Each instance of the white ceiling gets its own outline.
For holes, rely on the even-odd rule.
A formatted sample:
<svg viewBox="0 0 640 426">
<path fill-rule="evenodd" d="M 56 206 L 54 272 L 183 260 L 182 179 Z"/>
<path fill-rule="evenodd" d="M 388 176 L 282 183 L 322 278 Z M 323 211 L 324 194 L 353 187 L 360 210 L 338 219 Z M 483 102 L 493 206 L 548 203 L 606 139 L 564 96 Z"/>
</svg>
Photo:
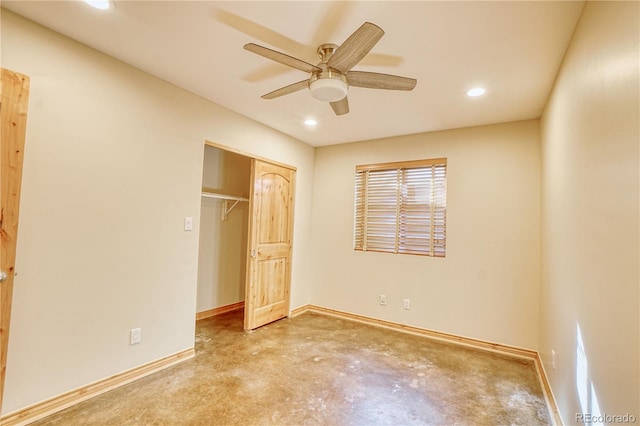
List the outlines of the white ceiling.
<svg viewBox="0 0 640 426">
<path fill-rule="evenodd" d="M 478 2 L 430 1 L 358 1 L 340 2 L 318 1 L 116 1 L 109 11 L 96 11 L 81 1 L 2 1 L 2 6 L 63 34 L 225 107 L 314 146 L 319 146 L 392 136 L 534 118 L 540 116 L 583 6 L 583 1 Z M 305 78 L 305 73 L 271 61 L 243 49 L 244 43 L 253 42 L 316 64 L 319 60 L 316 55 L 317 45 L 329 42 L 340 44 L 366 20 L 384 28 L 386 34 L 354 70 L 381 72 L 416 78 L 419 84 L 411 93 L 351 87 L 349 91 L 350 114 L 335 116 L 329 105 L 316 100 L 305 90 L 272 100 L 262 100 L 260 95 Z M 488 92 L 480 98 L 468 98 L 464 92 L 475 86 L 484 86 Z M 320 123 L 312 130 L 302 123 L 309 116 Z"/>
</svg>

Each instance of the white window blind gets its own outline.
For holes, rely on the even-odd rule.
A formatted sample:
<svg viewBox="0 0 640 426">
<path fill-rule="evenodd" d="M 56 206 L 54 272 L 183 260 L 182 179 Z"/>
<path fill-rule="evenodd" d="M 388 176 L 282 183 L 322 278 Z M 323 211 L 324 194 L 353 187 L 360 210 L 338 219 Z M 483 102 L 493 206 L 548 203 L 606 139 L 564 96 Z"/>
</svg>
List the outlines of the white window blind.
<svg viewBox="0 0 640 426">
<path fill-rule="evenodd" d="M 446 249 L 446 159 L 436 159 L 357 166 L 355 182 L 355 221 L 354 244 L 355 250 L 385 252 L 444 257 Z"/>
</svg>

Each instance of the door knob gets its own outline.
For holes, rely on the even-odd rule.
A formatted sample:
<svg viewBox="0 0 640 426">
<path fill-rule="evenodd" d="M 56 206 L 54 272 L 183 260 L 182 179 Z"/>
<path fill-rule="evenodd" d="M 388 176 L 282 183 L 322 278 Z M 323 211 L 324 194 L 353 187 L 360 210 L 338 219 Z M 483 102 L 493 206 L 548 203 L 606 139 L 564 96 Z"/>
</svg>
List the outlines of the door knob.
<svg viewBox="0 0 640 426">
<path fill-rule="evenodd" d="M 4 271 L 0 271 L 0 283 L 5 281 L 8 277 L 8 274 Z"/>
</svg>

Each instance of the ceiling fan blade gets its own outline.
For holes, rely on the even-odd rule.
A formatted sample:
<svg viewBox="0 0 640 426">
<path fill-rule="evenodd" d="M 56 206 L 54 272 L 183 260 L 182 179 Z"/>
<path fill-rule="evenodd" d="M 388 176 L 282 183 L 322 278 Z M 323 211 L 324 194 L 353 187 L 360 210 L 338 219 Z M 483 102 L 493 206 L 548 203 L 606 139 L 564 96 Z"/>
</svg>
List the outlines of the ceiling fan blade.
<svg viewBox="0 0 640 426">
<path fill-rule="evenodd" d="M 330 104 L 332 108 L 336 115 L 343 115 L 349 112 L 349 108 L 347 96 L 346 95 L 343 99 L 335 102 L 331 102 Z"/>
<path fill-rule="evenodd" d="M 336 69 L 343 73 L 346 73 L 361 60 L 366 56 L 368 52 L 372 49 L 384 34 L 384 31 L 379 27 L 369 22 L 366 22 L 361 26 L 352 34 L 345 41 L 335 52 L 328 61 L 327 65 L 332 68 Z"/>
<path fill-rule="evenodd" d="M 271 99 L 286 95 L 303 89 L 308 88 L 308 80 L 303 80 L 281 88 L 261 96 L 261 98 L 266 99 Z"/>
<path fill-rule="evenodd" d="M 416 79 L 381 73 L 354 71 L 350 71 L 347 75 L 348 82 L 350 86 L 359 87 L 378 89 L 399 90 L 411 91 L 418 84 Z"/>
<path fill-rule="evenodd" d="M 249 43 L 243 46 L 247 50 L 272 60 L 296 69 L 309 73 L 322 71 L 321 68 L 296 58 L 253 43 Z"/>
</svg>

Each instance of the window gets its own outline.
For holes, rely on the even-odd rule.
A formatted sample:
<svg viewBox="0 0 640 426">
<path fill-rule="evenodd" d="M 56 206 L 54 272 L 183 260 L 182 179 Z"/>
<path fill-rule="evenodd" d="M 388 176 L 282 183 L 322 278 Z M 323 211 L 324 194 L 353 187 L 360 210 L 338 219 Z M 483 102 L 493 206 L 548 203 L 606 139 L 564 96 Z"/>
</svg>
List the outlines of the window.
<svg viewBox="0 0 640 426">
<path fill-rule="evenodd" d="M 356 166 L 355 187 L 355 216 L 354 249 L 361 251 L 372 251 L 444 257 L 446 244 L 446 158 L 404 162 Z"/>
</svg>

